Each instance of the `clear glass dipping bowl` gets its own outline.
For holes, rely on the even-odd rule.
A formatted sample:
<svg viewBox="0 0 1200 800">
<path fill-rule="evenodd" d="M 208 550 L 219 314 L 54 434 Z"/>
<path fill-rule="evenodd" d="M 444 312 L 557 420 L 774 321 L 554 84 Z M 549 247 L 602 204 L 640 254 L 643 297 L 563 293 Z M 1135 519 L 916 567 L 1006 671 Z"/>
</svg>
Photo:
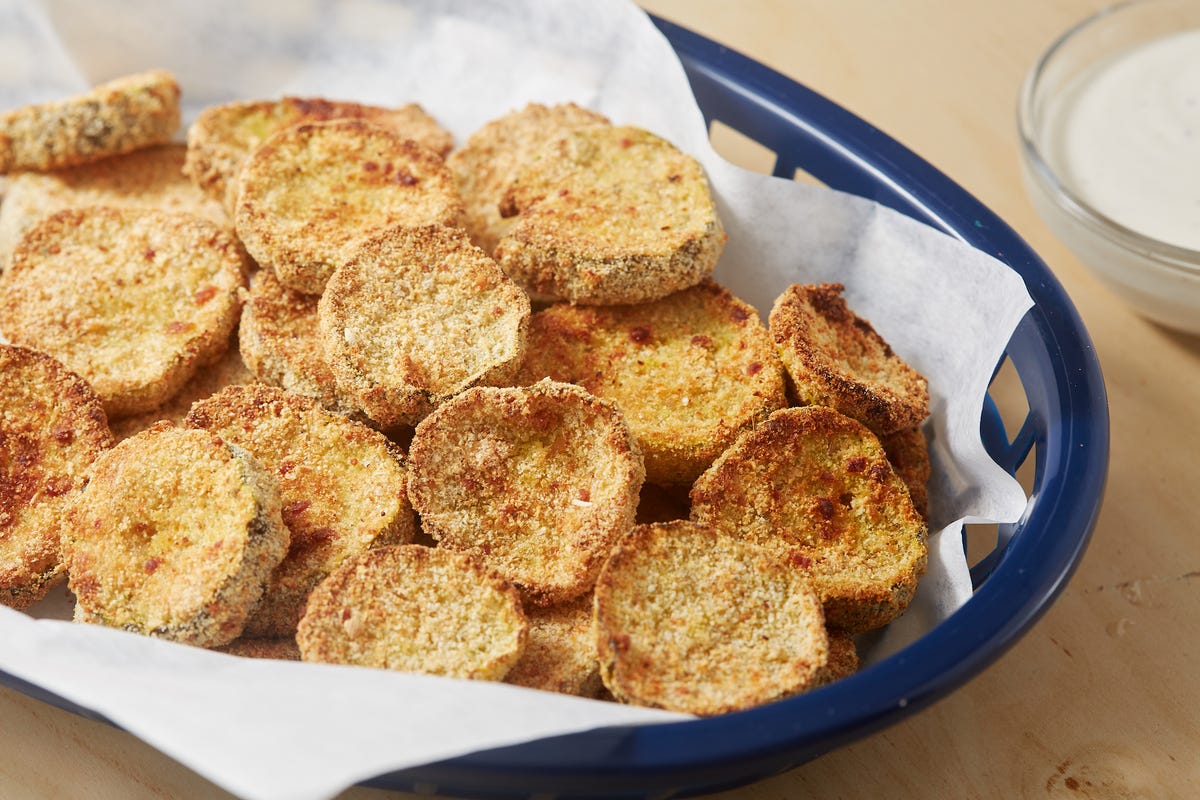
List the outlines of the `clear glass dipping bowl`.
<svg viewBox="0 0 1200 800">
<path fill-rule="evenodd" d="M 1074 80 L 1107 58 L 1143 43 L 1173 33 L 1200 27 L 1200 3 L 1195 0 L 1139 0 L 1116 5 L 1089 17 L 1058 38 L 1032 68 L 1022 87 L 1018 107 L 1022 171 L 1033 204 L 1048 226 L 1087 267 L 1140 314 L 1166 326 L 1192 334 L 1200 334 L 1200 252 L 1161 241 L 1129 228 L 1104 214 L 1079 195 L 1056 167 L 1050 142 L 1052 110 Z M 1127 118 L 1114 124 L 1136 124 Z"/>
</svg>

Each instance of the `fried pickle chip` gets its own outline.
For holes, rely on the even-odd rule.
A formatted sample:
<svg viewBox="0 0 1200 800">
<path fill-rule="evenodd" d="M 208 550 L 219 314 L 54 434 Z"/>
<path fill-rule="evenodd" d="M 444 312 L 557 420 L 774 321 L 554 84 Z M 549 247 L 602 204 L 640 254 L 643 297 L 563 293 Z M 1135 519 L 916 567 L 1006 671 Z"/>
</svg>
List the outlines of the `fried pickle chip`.
<svg viewBox="0 0 1200 800">
<path fill-rule="evenodd" d="M 596 584 L 594 613 L 596 643 L 603 682 L 618 700 L 625 702 L 708 716 L 745 709 L 805 691 L 815 685 L 830 656 L 821 603 L 807 579 L 777 554 L 689 521 L 636 526 L 615 548 Z"/>
<path fill-rule="evenodd" d="M 0 284 L 0 326 L 10 341 L 51 354 L 90 383 L 102 399 L 110 419 L 155 408 L 176 394 L 201 365 L 213 362 L 227 349 L 240 307 L 238 290 L 245 285 L 245 254 L 231 233 L 200 217 L 148 210 L 93 207 L 59 211 L 37 224 L 20 240 Z"/>
<path fill-rule="evenodd" d="M 829 656 L 826 665 L 819 671 L 815 681 L 819 685 L 825 685 L 849 676 L 858 671 L 860 662 L 855 641 L 852 635 L 840 629 L 832 628 L 827 629 L 829 645 Z"/>
<path fill-rule="evenodd" d="M 453 146 L 453 137 L 417 104 L 408 104 L 394 109 L 319 98 L 284 97 L 279 100 L 243 101 L 208 107 L 202 111 L 188 130 L 186 173 L 208 197 L 222 204 L 231 217 L 236 205 L 236 178 L 246 156 L 270 136 L 284 129 L 305 123 L 323 122 L 335 119 L 359 119 L 390 130 L 405 139 L 411 139 L 444 158 Z"/>
<path fill-rule="evenodd" d="M 0 271 L 4 268 L 11 252 L 26 230 L 45 216 L 64 208 L 103 205 L 113 207 L 141 207 L 197 214 L 218 224 L 227 225 L 226 215 L 220 206 L 204 197 L 181 172 L 185 151 L 183 145 L 161 145 L 86 164 L 45 173 L 25 172 L 12 176 L 8 193 L 0 207 Z"/>
<path fill-rule="evenodd" d="M 94 462 L 91 480 L 73 503 L 62 538 L 63 559 L 69 574 L 69 587 L 77 597 L 75 621 L 111 626 L 204 647 L 220 646 L 238 638 L 269 577 L 288 549 L 289 533 L 282 520 L 277 482 L 243 449 L 230 446 L 209 432 L 176 428 L 164 422 L 107 450 Z"/>
<path fill-rule="evenodd" d="M 807 575 L 821 597 L 829 624 L 855 634 L 881 626 L 904 612 L 927 565 L 926 527 L 901 480 L 895 475 L 877 438 L 865 426 L 826 407 L 810 406 L 776 411 L 763 425 L 743 435 L 696 481 L 691 493 L 693 520 L 758 544 L 782 550 L 797 570 Z"/>
<path fill-rule="evenodd" d="M 472 134 L 463 147 L 450 154 L 445 161 L 456 177 L 465 205 L 463 224 L 475 244 L 489 254 L 493 253 L 501 238 L 508 233 L 515 220 L 500 217 L 499 205 L 505 191 L 520 168 L 533 157 L 542 146 L 569 130 L 583 126 L 610 123 L 606 117 L 572 103 L 547 106 L 537 103 L 531 103 L 486 124 Z"/>
<path fill-rule="evenodd" d="M 299 648 L 294 638 L 273 638 L 267 639 L 242 637 L 215 649 L 233 655 L 250 658 L 274 660 L 297 661 L 301 660 Z"/>
<path fill-rule="evenodd" d="M 783 371 L 772 341 L 753 308 L 710 280 L 647 304 L 595 307 L 557 304 L 531 317 L 526 358 L 517 379 L 526 385 L 544 377 L 577 384 L 620 407 L 644 454 L 647 480 L 659 484 L 691 484 L 740 433 L 765 419 L 770 413 L 787 405 Z"/>
<path fill-rule="evenodd" d="M 59 556 L 60 515 L 70 495 L 85 484 L 85 473 L 96 457 L 114 443 L 99 399 L 88 384 L 49 356 L 27 349 L 0 344 L 0 545 L 0 604 L 23 610 L 42 598 L 63 574 Z"/>
<path fill-rule="evenodd" d="M 324 353 L 339 385 L 371 419 L 386 428 L 417 422 L 446 400 L 472 386 L 502 384 L 512 379 L 524 355 L 530 307 L 528 297 L 480 250 L 470 243 L 463 230 L 436 226 L 423 228 L 394 228 L 367 242 L 355 257 L 336 271 L 319 303 L 318 315 Z"/>
<path fill-rule="evenodd" d="M 408 498 L 402 452 L 381 434 L 322 408 L 316 401 L 263 385 L 230 386 L 216 395 L 193 406 L 186 419 L 186 426 L 205 429 L 231 444 L 244 448 L 268 471 L 277 476 L 284 522 L 290 532 L 290 550 L 273 574 L 261 602 L 247 622 L 244 635 L 256 637 L 293 636 L 310 592 L 321 580 L 346 561 L 377 545 L 410 543 L 415 525 Z"/>
<path fill-rule="evenodd" d="M 915 508 L 923 518 L 928 519 L 928 503 L 929 497 L 927 484 L 931 475 L 931 467 L 928 443 L 920 425 L 880 437 L 880 441 L 895 472 L 907 486 Z"/>
<path fill-rule="evenodd" d="M 529 635 L 522 656 L 504 679 L 507 683 L 554 692 L 593 698 L 598 697 L 604 688 L 600 678 L 592 622 L 592 596 L 589 594 L 568 603 L 546 608 L 535 606 L 525 609 L 529 622 Z"/>
<path fill-rule="evenodd" d="M 521 590 L 524 598 L 537 605 L 552 605 L 573 599 L 589 591 L 614 542 L 632 526 L 644 472 L 641 454 L 619 410 L 574 385 L 543 381 L 527 388 L 474 388 L 450 400 L 418 425 L 409 452 L 409 495 L 425 529 L 444 548 L 474 554 Z"/>
<path fill-rule="evenodd" d="M 880 436 L 918 425 L 930 413 L 927 381 L 899 357 L 868 323 L 849 310 L 841 294 L 844 288 L 840 283 L 813 285 L 793 284 L 777 298 L 769 318 L 769 327 L 798 399 L 802 404 L 828 406 L 861 422 Z"/>
<path fill-rule="evenodd" d="M 654 134 L 632 127 L 592 126 L 571 131 L 544 146 L 517 174 L 501 201 L 501 215 L 521 215 L 494 251 L 502 268 L 531 293 L 581 304 L 624 304 L 650 301 L 694 285 L 712 272 L 726 240 L 704 172 L 697 161 Z"/>
<path fill-rule="evenodd" d="M 297 291 L 320 295 L 334 270 L 349 259 L 364 241 L 393 226 L 454 225 L 464 210 L 453 175 L 437 154 L 386 129 L 355 118 L 295 126 L 275 133 L 246 158 L 238 177 L 234 225 L 248 252 L 259 265 L 273 270 L 282 284 Z"/>
<path fill-rule="evenodd" d="M 399 545 L 374 549 L 343 565 L 317 587 L 310 599 L 296 636 L 303 660 L 356 665 L 461 678 L 501 680 L 518 660 L 526 641 L 528 625 L 516 591 L 477 560 L 465 554 L 414 545 Z"/>
<path fill-rule="evenodd" d="M 61 100 L 19 108 L 0 115 L 0 173 L 22 170 L 49 170 L 76 165 L 170 141 L 180 123 L 180 89 L 172 74 L 164 70 L 152 70 L 123 77 L 95 87 L 88 92 Z"/>
</svg>

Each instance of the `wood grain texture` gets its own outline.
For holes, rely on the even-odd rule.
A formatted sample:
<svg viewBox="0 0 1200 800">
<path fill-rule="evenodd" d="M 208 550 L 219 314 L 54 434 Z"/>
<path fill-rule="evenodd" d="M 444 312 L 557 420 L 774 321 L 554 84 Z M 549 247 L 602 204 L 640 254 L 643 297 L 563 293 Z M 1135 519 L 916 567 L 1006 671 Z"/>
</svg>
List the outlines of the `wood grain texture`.
<svg viewBox="0 0 1200 800">
<path fill-rule="evenodd" d="M 781 800 L 785 798 L 1103 798 L 1192 796 L 1200 782 L 1198 715 L 1200 688 L 1195 665 L 1200 644 L 1200 541 L 1192 507 L 1200 474 L 1200 427 L 1193 423 L 1200 394 L 1200 341 L 1173 334 L 1140 319 L 1087 273 L 1036 217 L 1020 182 L 1014 117 L 1017 93 L 1024 74 L 1043 49 L 1068 26 L 1106 4 L 1105 0 L 907 0 L 898 3 L 881 0 L 643 0 L 646 8 L 724 43 L 820 91 L 906 144 L 972 192 L 1024 236 L 1064 283 L 1089 328 L 1106 376 L 1112 413 L 1112 456 L 1105 504 L 1089 552 L 1055 607 L 1010 652 L 968 685 L 919 715 L 790 773 L 718 796 L 727 800 Z M 86 795 L 97 798 L 228 797 L 212 785 L 128 735 L 0 689 L 0 797 L 51 798 Z M 342 800 L 401 800 L 409 795 L 357 788 L 342 794 Z"/>
</svg>

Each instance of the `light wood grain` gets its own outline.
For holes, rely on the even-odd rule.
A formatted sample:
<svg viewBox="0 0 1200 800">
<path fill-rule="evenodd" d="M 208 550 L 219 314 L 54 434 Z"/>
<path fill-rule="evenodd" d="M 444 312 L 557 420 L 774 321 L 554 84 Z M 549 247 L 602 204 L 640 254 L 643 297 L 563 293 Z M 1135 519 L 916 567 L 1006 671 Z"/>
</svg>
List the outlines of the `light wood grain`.
<svg viewBox="0 0 1200 800">
<path fill-rule="evenodd" d="M 1106 501 L 1088 555 L 1059 601 L 1029 635 L 982 675 L 926 712 L 787 774 L 719 796 L 728 800 L 773 800 L 798 797 L 835 798 L 1191 797 L 1200 785 L 1200 681 L 1195 666 L 1200 650 L 1200 538 L 1192 507 L 1200 480 L 1200 429 L 1195 408 L 1200 400 L 1200 341 L 1167 332 L 1135 316 L 1084 270 L 1036 217 L 1020 183 L 1014 113 L 1019 83 L 1039 52 L 1066 27 L 1105 4 L 1102 0 L 743 0 L 644 0 L 644 7 L 737 49 L 825 94 L 903 142 L 975 194 L 1026 238 L 1059 276 L 1085 319 L 1103 364 L 1112 412 L 1112 456 Z M 51 708 L 11 691 L 0 690 L 0 798 L 91 798 L 227 797 L 220 790 L 126 734 Z M 396 800 L 407 795 L 357 788 L 344 793 L 343 800 Z"/>
</svg>

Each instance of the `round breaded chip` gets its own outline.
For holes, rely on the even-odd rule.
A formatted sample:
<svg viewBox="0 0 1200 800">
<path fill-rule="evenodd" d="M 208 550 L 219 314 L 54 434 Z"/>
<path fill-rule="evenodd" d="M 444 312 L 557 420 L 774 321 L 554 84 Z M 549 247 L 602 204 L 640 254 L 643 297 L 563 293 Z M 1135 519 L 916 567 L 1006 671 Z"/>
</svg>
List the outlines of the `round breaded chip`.
<svg viewBox="0 0 1200 800">
<path fill-rule="evenodd" d="M 449 401 L 418 425 L 409 451 L 409 495 L 425 529 L 444 548 L 472 553 L 520 589 L 524 598 L 537 605 L 555 605 L 589 592 L 614 542 L 632 526 L 644 472 L 641 454 L 617 408 L 573 385 L 544 381 L 527 388 L 474 388 Z"/>
<path fill-rule="evenodd" d="M 58 211 L 29 230 L 14 251 L 11 264 L 0 282 L 0 326 L 10 341 L 51 354 L 90 383 L 102 399 L 110 419 L 156 408 L 178 392 L 200 366 L 213 362 L 227 349 L 240 307 L 238 292 L 245 284 L 244 252 L 230 232 L 196 216 L 139 209 L 88 208 Z"/>
<path fill-rule="evenodd" d="M 170 141 L 180 123 L 180 89 L 173 75 L 166 70 L 152 70 L 119 78 L 95 87 L 89 91 L 63 100 L 27 106 L 0 114 L 0 174 L 21 170 L 49 170 L 76 165 Z"/>
<path fill-rule="evenodd" d="M 619 701 L 708 716 L 741 710 L 799 693 L 815 686 L 829 658 L 829 644 L 820 601 L 805 577 L 776 554 L 695 523 L 680 521 L 635 527 L 615 548 L 596 584 L 594 612 L 596 644 L 603 682 Z"/>
<path fill-rule="evenodd" d="M 269 577 L 288 549 L 289 533 L 282 520 L 277 482 L 245 450 L 229 445 L 207 431 L 181 429 L 164 422 L 107 450 L 94 463 L 91 480 L 73 503 L 62 538 L 63 560 L 69 574 L 68 586 L 77 597 L 75 621 L 111 626 L 204 647 L 226 644 L 240 636 L 246 619 L 260 598 Z"/>
<path fill-rule="evenodd" d="M 238 178 L 234 226 L 249 253 L 261 267 L 272 269 L 282 284 L 297 291 L 320 295 L 335 269 L 347 261 L 365 241 L 394 226 L 456 225 L 464 208 L 453 176 L 439 155 L 388 130 L 354 118 L 295 126 L 276 133 L 246 157 Z"/>
<path fill-rule="evenodd" d="M 658 136 L 634 127 L 592 126 L 573 131 L 545 145 L 517 175 L 501 200 L 500 214 L 521 216 L 494 251 L 502 268 L 527 290 L 540 296 L 584 304 L 622 304 L 646 302 L 694 285 L 712 272 L 726 239 L 705 175 L 698 162 Z"/>
<path fill-rule="evenodd" d="M 530 306 L 527 296 L 459 229 L 436 226 L 423 228 L 394 228 L 367 242 L 354 258 L 336 271 L 319 303 L 318 315 L 324 353 L 339 385 L 369 417 L 385 428 L 418 422 L 441 403 L 472 386 L 503 384 L 512 379 L 524 356 Z"/>
<path fill-rule="evenodd" d="M 292 291 L 283 286 L 271 270 L 259 270 L 252 278 L 249 292 L 245 299 L 238 331 L 240 353 L 245 363 L 259 381 L 316 400 L 329 410 L 345 415 L 357 412 L 356 401 L 340 389 L 326 359 L 321 340 L 318 318 L 319 296 Z"/>
<path fill-rule="evenodd" d="M 88 384 L 51 357 L 27 349 L 0 344 L 0 541 L 0 603 L 21 610 L 41 599 L 63 575 L 59 555 L 60 516 L 72 493 L 84 485 L 88 468 L 99 454 L 114 444 L 100 400 Z"/>
<path fill-rule="evenodd" d="M 103 205 L 113 207 L 139 207 L 196 214 L 221 225 L 227 224 L 226 215 L 219 205 L 205 198 L 181 172 L 185 151 L 183 145 L 161 145 L 86 164 L 45 173 L 25 172 L 14 175 L 0 208 L 0 272 L 4 268 L 12 250 L 26 230 L 45 216 L 64 208 Z"/>
<path fill-rule="evenodd" d="M 295 661 L 301 660 L 299 648 L 294 638 L 274 638 L 268 639 L 243 637 L 215 649 L 229 654 L 247 658 L 274 660 Z"/>
<path fill-rule="evenodd" d="M 334 569 L 372 547 L 412 542 L 415 525 L 408 498 L 402 451 L 381 434 L 322 408 L 316 401 L 263 385 L 230 386 L 216 395 L 193 406 L 186 419 L 186 426 L 205 429 L 231 444 L 244 448 L 267 470 L 278 477 L 284 524 L 289 528 L 291 544 L 287 555 L 274 572 L 260 604 L 246 623 L 245 636 L 278 637 L 293 635 L 310 591 Z"/>
<path fill-rule="evenodd" d="M 899 357 L 868 323 L 849 310 L 841 294 L 845 287 L 835 282 L 815 285 L 792 284 L 777 298 L 769 317 L 769 327 L 800 404 L 830 407 L 861 422 L 880 436 L 918 425 L 930 413 L 927 381 Z"/>
<path fill-rule="evenodd" d="M 929 496 L 927 484 L 931 475 L 931 466 L 928 443 L 920 425 L 880 437 L 880 441 L 895 472 L 907 486 L 915 508 L 922 517 L 928 519 L 928 506 Z"/>
<path fill-rule="evenodd" d="M 531 159 L 542 146 L 569 130 L 583 126 L 610 123 L 606 117 L 572 103 L 547 106 L 537 103 L 531 103 L 487 123 L 471 135 L 463 147 L 450 154 L 445 161 L 456 177 L 465 205 L 463 224 L 475 244 L 489 254 L 493 253 L 501 238 L 508 233 L 516 219 L 500 217 L 499 206 L 504 193 L 515 177 L 515 173 Z"/>
<path fill-rule="evenodd" d="M 912 504 L 907 488 L 893 471 L 877 438 L 865 426 L 826 407 L 810 406 L 776 411 L 762 426 L 741 436 L 696 482 L 691 493 L 693 520 L 758 544 L 782 550 L 797 569 L 808 576 L 821 597 L 829 624 L 855 634 L 886 624 L 905 610 L 927 565 L 926 525 Z"/>
<path fill-rule="evenodd" d="M 341 119 L 359 119 L 390 130 L 405 139 L 411 139 L 444 158 L 453 146 L 453 137 L 417 104 L 408 104 L 394 109 L 341 101 L 286 96 L 278 100 L 242 101 L 208 107 L 201 112 L 188 130 L 186 173 L 209 198 L 222 204 L 232 217 L 236 206 L 236 178 L 246 156 L 265 140 L 281 130 L 301 124 Z"/>
<path fill-rule="evenodd" d="M 471 679 L 501 680 L 518 660 L 525 645 L 528 627 L 516 590 L 469 555 L 415 545 L 402 545 L 373 549 L 335 571 L 314 590 L 296 636 L 303 660 L 346 664 Z"/>
<path fill-rule="evenodd" d="M 526 358 L 517 380 L 524 385 L 545 377 L 581 385 L 593 394 L 616 403 L 637 438 L 645 459 L 647 481 L 660 484 L 691 484 L 740 433 L 765 419 L 770 413 L 787 405 L 783 371 L 772 341 L 753 308 L 713 282 L 709 281 L 647 304 L 595 307 L 558 304 L 531 317 Z"/>
<path fill-rule="evenodd" d="M 572 602 L 547 608 L 535 606 L 525 609 L 529 622 L 529 635 L 522 656 L 505 678 L 506 683 L 559 693 L 592 698 L 598 697 L 604 688 L 600 678 L 592 622 L 592 596 L 588 594 Z"/>
<path fill-rule="evenodd" d="M 852 635 L 840 629 L 832 628 L 827 629 L 829 645 L 829 656 L 826 665 L 819 671 L 815 681 L 817 685 L 825 685 L 849 676 L 858 671 L 860 662 L 855 641 Z"/>
</svg>

